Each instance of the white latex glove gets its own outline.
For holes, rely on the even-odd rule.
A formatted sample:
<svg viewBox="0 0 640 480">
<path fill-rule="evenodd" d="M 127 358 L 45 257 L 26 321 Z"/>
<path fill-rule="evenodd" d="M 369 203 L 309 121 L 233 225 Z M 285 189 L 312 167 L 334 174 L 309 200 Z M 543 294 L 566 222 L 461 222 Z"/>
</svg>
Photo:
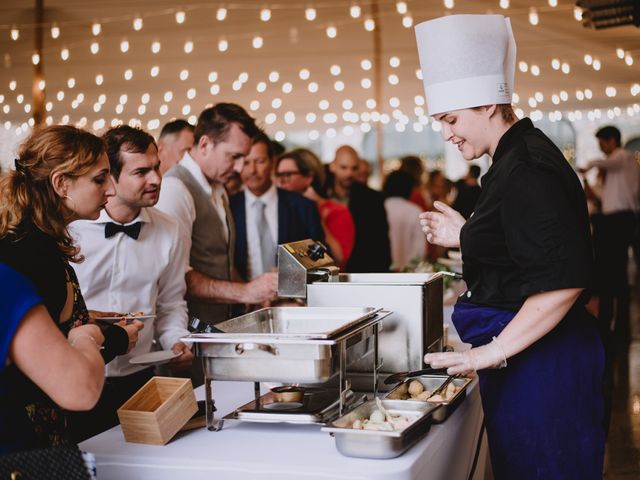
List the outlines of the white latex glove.
<svg viewBox="0 0 640 480">
<path fill-rule="evenodd" d="M 433 206 L 438 212 L 424 212 L 419 215 L 420 223 L 428 242 L 450 248 L 460 246 L 460 231 L 466 220 L 460 213 L 448 206 L 442 202 L 436 201 Z"/>
<path fill-rule="evenodd" d="M 488 344 L 462 352 L 429 353 L 425 355 L 424 362 L 434 368 L 447 368 L 448 375 L 461 374 L 467 374 L 479 370 L 490 368 L 502 368 L 507 366 L 506 356 L 503 349 L 495 338 Z"/>
</svg>

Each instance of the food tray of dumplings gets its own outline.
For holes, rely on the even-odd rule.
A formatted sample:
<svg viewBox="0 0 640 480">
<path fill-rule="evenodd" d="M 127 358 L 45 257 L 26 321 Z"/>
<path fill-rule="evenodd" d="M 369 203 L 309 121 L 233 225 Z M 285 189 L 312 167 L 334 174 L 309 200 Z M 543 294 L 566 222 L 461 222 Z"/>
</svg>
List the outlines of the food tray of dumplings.
<svg viewBox="0 0 640 480">
<path fill-rule="evenodd" d="M 433 413 L 433 423 L 439 423 L 444 422 L 466 398 L 466 391 L 468 386 L 473 379 L 469 377 L 456 377 L 452 379 L 441 393 L 432 396 L 433 392 L 443 385 L 449 377 L 445 375 L 426 375 L 406 380 L 399 384 L 386 394 L 386 400 L 403 401 L 409 403 L 416 403 L 421 402 L 434 404 L 442 407 Z"/>
<path fill-rule="evenodd" d="M 441 407 L 437 404 L 425 402 L 409 402 L 398 400 L 381 400 L 377 399 L 366 402 L 321 429 L 335 438 L 336 448 L 343 455 L 351 457 L 381 459 L 395 458 L 401 455 L 408 449 L 427 434 L 431 426 L 433 413 Z"/>
</svg>

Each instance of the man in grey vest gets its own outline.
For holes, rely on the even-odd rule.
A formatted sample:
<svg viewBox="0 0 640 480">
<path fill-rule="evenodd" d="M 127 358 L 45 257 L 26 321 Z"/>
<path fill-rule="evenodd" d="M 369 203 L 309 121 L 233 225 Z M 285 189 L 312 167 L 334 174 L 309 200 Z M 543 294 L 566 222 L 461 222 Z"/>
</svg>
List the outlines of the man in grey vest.
<svg viewBox="0 0 640 480">
<path fill-rule="evenodd" d="M 254 120 L 243 108 L 235 104 L 219 103 L 200 114 L 195 130 L 195 144 L 179 163 L 170 169 L 165 175 L 157 208 L 167 213 L 177 220 L 186 245 L 190 249 L 189 258 L 190 269 L 186 276 L 189 315 L 211 324 L 229 319 L 231 303 L 258 304 L 275 299 L 277 290 L 277 273 L 268 272 L 248 283 L 236 282 L 233 268 L 235 228 L 223 184 L 235 169 L 239 170 L 252 145 L 252 139 L 260 132 Z"/>
</svg>

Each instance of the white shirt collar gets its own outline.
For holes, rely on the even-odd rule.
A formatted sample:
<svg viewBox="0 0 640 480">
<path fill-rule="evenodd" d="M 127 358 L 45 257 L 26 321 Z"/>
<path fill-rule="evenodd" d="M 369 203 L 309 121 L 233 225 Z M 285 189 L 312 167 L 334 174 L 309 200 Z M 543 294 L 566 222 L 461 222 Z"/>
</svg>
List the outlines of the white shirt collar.
<svg viewBox="0 0 640 480">
<path fill-rule="evenodd" d="M 248 205 L 253 205 L 258 198 L 267 205 L 273 204 L 273 203 L 277 202 L 277 187 L 273 183 L 270 188 L 262 195 L 258 197 L 251 192 L 248 188 L 245 188 L 245 193 Z"/>
<path fill-rule="evenodd" d="M 123 225 L 132 224 L 138 222 L 149 223 L 151 220 L 146 208 L 142 208 L 137 217 L 130 222 Z M 91 221 L 93 223 L 109 223 L 107 222 L 121 223 L 111 218 L 106 209 L 107 208 L 103 208 L 100 213 L 99 219 Z"/>
<path fill-rule="evenodd" d="M 201 169 L 194 159 L 190 156 L 189 152 L 185 152 L 184 157 L 180 160 L 179 164 L 183 167 L 188 170 L 190 174 L 194 177 L 197 182 L 208 195 L 211 196 L 213 191 L 211 186 Z"/>
</svg>

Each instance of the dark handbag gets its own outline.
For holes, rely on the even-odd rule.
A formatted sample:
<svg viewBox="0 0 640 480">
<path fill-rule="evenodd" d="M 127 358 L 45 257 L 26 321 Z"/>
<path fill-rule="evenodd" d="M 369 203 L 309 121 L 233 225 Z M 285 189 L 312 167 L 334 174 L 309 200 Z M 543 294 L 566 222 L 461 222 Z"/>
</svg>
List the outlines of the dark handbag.
<svg viewBox="0 0 640 480">
<path fill-rule="evenodd" d="M 55 447 L 29 450 L 0 455 L 0 480 L 41 480 L 45 479 L 84 480 L 89 480 L 90 476 L 80 451 L 76 445 L 71 446 Z"/>
</svg>

